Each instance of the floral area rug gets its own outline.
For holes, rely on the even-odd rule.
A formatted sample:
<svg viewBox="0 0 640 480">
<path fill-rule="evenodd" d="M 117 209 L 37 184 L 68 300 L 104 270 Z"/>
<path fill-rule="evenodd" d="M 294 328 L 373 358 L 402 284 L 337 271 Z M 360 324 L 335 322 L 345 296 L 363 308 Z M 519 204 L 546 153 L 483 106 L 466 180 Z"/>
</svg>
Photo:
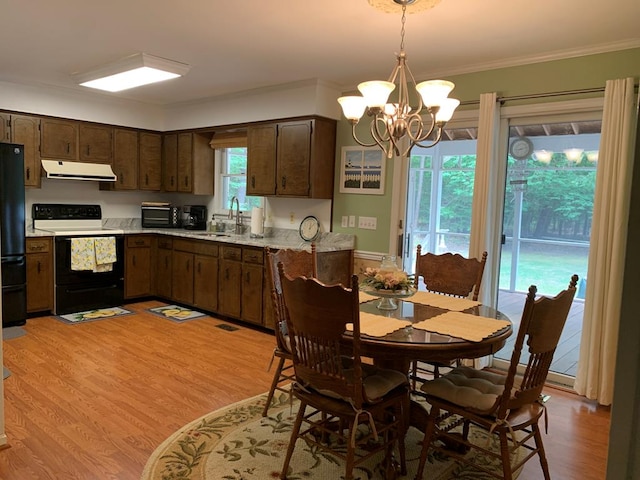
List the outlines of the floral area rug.
<svg viewBox="0 0 640 480">
<path fill-rule="evenodd" d="M 90 310 L 69 314 L 54 316 L 59 320 L 65 323 L 72 324 L 82 323 L 125 315 L 134 313 L 121 307 L 112 307 L 108 308 Z"/>
<path fill-rule="evenodd" d="M 160 316 L 177 322 L 181 322 L 206 316 L 207 314 L 176 305 L 167 305 L 165 306 L 157 307 L 148 309 L 148 311 Z"/>
<path fill-rule="evenodd" d="M 141 480 L 241 480 L 279 478 L 297 408 L 297 400 L 291 405 L 287 394 L 276 395 L 267 417 L 260 416 L 267 398 L 265 394 L 229 406 L 210 413 L 190 423 L 172 435 L 155 450 L 144 469 Z M 310 447 L 302 440 L 298 440 L 291 462 L 291 472 L 288 478 L 292 480 L 309 479 L 324 480 L 344 478 L 344 463 L 329 454 Z M 472 479 L 477 480 L 492 478 L 480 471 L 457 463 L 445 456 L 430 453 L 424 476 L 432 480 Z M 406 439 L 408 475 L 399 478 L 414 479 L 424 435 L 415 428 L 410 428 Z M 359 480 L 384 479 L 380 465 L 382 459 L 381 455 L 354 469 L 354 479 Z M 471 427 L 470 438 L 475 443 L 487 445 L 487 437 L 481 430 Z M 485 458 L 483 463 L 499 471 L 500 467 L 491 459 Z M 499 452 L 498 443 L 492 440 L 489 448 Z"/>
</svg>

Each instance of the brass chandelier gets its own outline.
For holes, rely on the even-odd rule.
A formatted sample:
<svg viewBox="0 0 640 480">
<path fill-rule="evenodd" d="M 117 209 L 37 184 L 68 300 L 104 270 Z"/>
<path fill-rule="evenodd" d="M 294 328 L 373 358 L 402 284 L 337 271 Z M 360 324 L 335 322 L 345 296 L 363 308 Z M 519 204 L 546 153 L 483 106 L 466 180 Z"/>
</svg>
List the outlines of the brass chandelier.
<svg viewBox="0 0 640 480">
<path fill-rule="evenodd" d="M 365 147 L 379 146 L 389 159 L 394 155 L 405 157 L 409 155 L 413 146 L 428 148 L 435 146 L 441 139 L 445 124 L 449 121 L 460 102 L 456 99 L 447 97 L 455 85 L 451 82 L 443 80 L 434 80 L 424 81 L 417 84 L 408 66 L 404 49 L 404 40 L 406 16 L 406 7 L 416 0 L 392 0 L 402 6 L 400 51 L 397 55 L 397 63 L 387 81 L 367 81 L 359 84 L 358 89 L 363 96 L 345 96 L 338 98 L 344 114 L 352 126 L 352 136 L 357 143 Z M 357 136 L 356 127 L 365 111 L 370 118 L 370 133 L 374 143 L 362 142 Z M 417 107 L 411 107 L 409 81 L 417 93 L 418 103 Z M 395 102 L 388 103 L 389 96 L 397 87 L 397 98 Z M 422 113 L 428 114 L 428 118 L 423 118 Z M 402 143 L 406 136 L 407 144 Z"/>
</svg>

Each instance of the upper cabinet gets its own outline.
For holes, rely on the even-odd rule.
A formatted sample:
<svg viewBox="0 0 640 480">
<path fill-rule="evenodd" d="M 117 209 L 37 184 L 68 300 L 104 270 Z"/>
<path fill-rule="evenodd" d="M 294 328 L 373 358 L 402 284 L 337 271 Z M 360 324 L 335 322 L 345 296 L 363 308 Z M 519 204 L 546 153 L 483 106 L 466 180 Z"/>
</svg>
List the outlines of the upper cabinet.
<svg viewBox="0 0 640 480">
<path fill-rule="evenodd" d="M 209 136 L 187 132 L 189 133 L 179 133 L 163 134 L 163 187 L 165 191 L 172 192 L 192 193 L 202 195 L 213 195 L 214 177 L 214 153 L 209 144 Z"/>
<path fill-rule="evenodd" d="M 79 162 L 112 164 L 113 158 L 113 127 L 102 125 L 81 122 L 79 128 Z"/>
<path fill-rule="evenodd" d="M 336 122 L 330 119 L 314 118 L 300 120 L 248 126 L 247 135 L 247 195 L 318 198 L 330 199 L 333 195 L 336 131 Z"/>
<path fill-rule="evenodd" d="M 6 142 L 24 145 L 24 182 L 25 186 L 40 187 L 41 172 L 40 157 L 40 118 L 26 115 L 15 115 L 6 113 L 0 113 L 0 142 Z"/>
<path fill-rule="evenodd" d="M 47 159 L 78 161 L 78 144 L 79 122 L 70 120 L 45 118 L 41 120 L 41 157 Z"/>
<path fill-rule="evenodd" d="M 160 191 L 162 186 L 162 138 L 161 134 L 146 132 L 139 132 L 139 169 L 138 173 L 139 177 L 138 185 L 140 190 L 156 191 Z"/>
<path fill-rule="evenodd" d="M 120 129 L 114 129 L 113 156 L 113 169 L 117 177 L 114 187 L 115 190 L 134 190 L 138 188 L 138 158 L 139 154 L 138 143 L 138 133 L 136 130 Z"/>
</svg>

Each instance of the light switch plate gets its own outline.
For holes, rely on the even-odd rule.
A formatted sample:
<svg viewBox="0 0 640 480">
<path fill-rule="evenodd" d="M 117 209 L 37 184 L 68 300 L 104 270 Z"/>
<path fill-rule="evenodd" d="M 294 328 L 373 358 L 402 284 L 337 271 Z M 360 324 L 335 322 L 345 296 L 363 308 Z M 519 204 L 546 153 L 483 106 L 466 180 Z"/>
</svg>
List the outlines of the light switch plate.
<svg viewBox="0 0 640 480">
<path fill-rule="evenodd" d="M 354 228 L 355 228 L 356 224 L 355 223 L 355 215 L 350 215 L 349 218 L 349 227 Z"/>
<path fill-rule="evenodd" d="M 358 220 L 358 228 L 363 229 L 376 230 L 377 228 L 377 217 L 368 217 L 360 216 Z"/>
<path fill-rule="evenodd" d="M 348 216 L 342 216 L 341 219 L 341 227 L 345 228 L 348 227 Z"/>
</svg>

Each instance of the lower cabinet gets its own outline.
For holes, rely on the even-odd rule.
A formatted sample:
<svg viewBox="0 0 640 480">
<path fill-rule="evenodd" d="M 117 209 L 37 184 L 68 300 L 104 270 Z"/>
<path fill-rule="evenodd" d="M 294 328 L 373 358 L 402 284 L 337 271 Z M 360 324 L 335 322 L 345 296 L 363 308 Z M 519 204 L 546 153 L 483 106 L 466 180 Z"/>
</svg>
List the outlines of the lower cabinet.
<svg viewBox="0 0 640 480">
<path fill-rule="evenodd" d="M 193 240 L 175 239 L 173 243 L 172 268 L 172 299 L 178 302 L 197 307 L 210 311 L 218 311 L 218 246 L 215 242 Z"/>
<path fill-rule="evenodd" d="M 127 299 L 153 295 L 151 261 L 152 251 L 151 247 L 152 243 L 152 236 L 148 235 L 132 235 L 126 237 L 125 260 L 125 298 Z"/>
<path fill-rule="evenodd" d="M 170 300 L 172 296 L 173 258 L 172 260 L 173 239 L 163 236 L 156 237 L 155 260 L 155 294 L 160 297 Z"/>
<path fill-rule="evenodd" d="M 224 315 L 240 319 L 258 325 L 263 325 L 263 318 L 262 314 L 264 290 L 264 254 L 262 249 L 258 248 L 234 246 L 222 246 L 219 276 L 219 312 Z"/>
<path fill-rule="evenodd" d="M 53 274 L 53 250 L 51 237 L 26 238 L 26 240 L 27 310 L 28 313 L 53 310 L 53 287 L 54 283 Z"/>
</svg>

